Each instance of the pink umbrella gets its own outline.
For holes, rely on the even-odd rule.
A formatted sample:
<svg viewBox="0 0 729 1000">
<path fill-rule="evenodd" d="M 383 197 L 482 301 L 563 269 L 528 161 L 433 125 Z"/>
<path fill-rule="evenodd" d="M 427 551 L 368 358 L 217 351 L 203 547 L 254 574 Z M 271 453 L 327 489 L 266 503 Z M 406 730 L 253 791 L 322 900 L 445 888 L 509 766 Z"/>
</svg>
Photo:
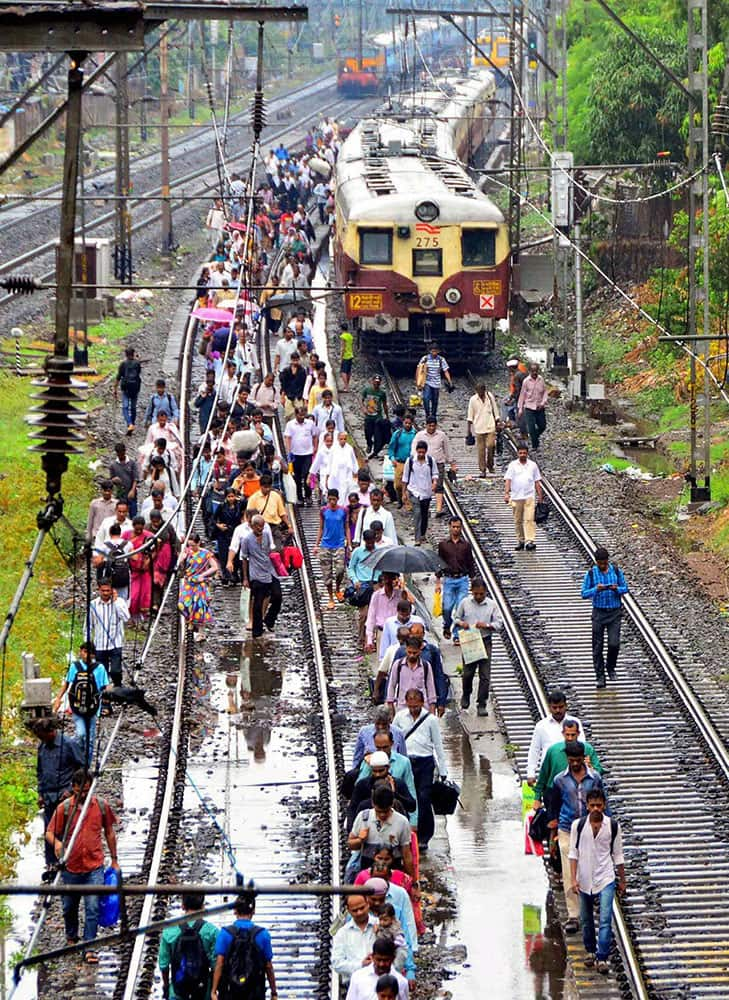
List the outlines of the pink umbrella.
<svg viewBox="0 0 729 1000">
<path fill-rule="evenodd" d="M 223 309 L 211 307 L 196 307 L 191 314 L 194 318 L 207 321 L 219 321 L 225 323 L 229 323 L 231 319 L 231 315 L 230 311 Z"/>
<path fill-rule="evenodd" d="M 247 227 L 244 223 L 236 221 L 232 221 L 227 223 L 227 228 L 230 230 L 245 232 Z"/>
</svg>

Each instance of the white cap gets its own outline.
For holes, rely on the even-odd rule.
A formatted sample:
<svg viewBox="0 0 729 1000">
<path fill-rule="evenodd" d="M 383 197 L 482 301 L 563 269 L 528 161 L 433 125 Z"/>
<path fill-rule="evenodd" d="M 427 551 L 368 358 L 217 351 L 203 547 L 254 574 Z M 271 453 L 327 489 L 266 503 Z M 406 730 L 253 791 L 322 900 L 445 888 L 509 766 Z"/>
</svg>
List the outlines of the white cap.
<svg viewBox="0 0 729 1000">
<path fill-rule="evenodd" d="M 519 362 L 518 358 L 510 358 L 506 363 L 507 367 L 513 367 L 518 366 Z"/>
<path fill-rule="evenodd" d="M 386 752 L 382 751 L 375 751 L 368 757 L 368 763 L 371 768 L 378 767 L 385 767 L 389 766 L 390 760 Z"/>
</svg>

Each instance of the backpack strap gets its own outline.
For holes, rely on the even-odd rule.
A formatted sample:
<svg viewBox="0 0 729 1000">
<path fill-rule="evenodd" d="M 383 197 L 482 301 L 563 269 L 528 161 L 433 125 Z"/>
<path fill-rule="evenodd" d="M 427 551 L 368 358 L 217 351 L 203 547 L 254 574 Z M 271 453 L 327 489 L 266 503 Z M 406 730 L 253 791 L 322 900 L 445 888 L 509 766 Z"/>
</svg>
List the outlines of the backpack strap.
<svg viewBox="0 0 729 1000">
<path fill-rule="evenodd" d="M 577 830 L 576 845 L 576 849 L 579 850 L 579 845 L 581 836 L 588 818 L 586 814 L 585 816 L 581 817 L 578 823 Z"/>
<path fill-rule="evenodd" d="M 614 845 L 619 829 L 619 823 L 614 817 L 610 816 L 611 833 L 610 846 L 610 854 L 613 855 Z M 587 814 L 579 820 L 577 828 L 577 835 L 575 847 L 579 850 L 580 839 L 588 818 Z"/>
</svg>

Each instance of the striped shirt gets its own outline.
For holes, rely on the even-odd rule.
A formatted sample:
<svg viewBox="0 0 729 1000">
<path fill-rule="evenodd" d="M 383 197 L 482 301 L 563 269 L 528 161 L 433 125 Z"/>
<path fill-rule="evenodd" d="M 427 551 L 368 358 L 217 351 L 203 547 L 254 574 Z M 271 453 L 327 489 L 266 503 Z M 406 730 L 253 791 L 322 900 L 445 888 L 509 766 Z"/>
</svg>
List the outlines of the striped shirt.
<svg viewBox="0 0 729 1000">
<path fill-rule="evenodd" d="M 126 600 L 119 596 L 105 603 L 98 597 L 91 602 L 91 621 L 93 632 L 93 640 L 95 648 L 102 651 L 122 648 L 124 640 L 124 623 L 129 619 L 130 615 Z"/>
<path fill-rule="evenodd" d="M 604 574 L 596 565 L 590 568 L 585 575 L 582 586 L 581 597 L 592 600 L 593 608 L 607 610 L 615 610 L 621 607 L 623 594 L 628 593 L 629 589 L 622 570 L 610 563 Z M 598 591 L 597 587 L 600 583 L 609 588 L 612 584 L 617 584 L 617 590 L 607 589 Z"/>
<path fill-rule="evenodd" d="M 420 364 L 426 364 L 426 379 L 425 384 L 438 389 L 442 386 L 442 375 L 449 370 L 449 366 L 445 359 L 440 355 L 433 356 L 431 353 L 421 358 Z"/>
</svg>

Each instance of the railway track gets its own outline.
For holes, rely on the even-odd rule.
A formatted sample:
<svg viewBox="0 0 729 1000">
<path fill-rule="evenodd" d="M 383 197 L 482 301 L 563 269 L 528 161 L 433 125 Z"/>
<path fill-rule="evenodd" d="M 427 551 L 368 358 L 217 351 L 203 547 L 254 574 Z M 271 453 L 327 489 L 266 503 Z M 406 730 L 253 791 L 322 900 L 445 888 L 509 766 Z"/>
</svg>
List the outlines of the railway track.
<svg viewBox="0 0 729 1000">
<path fill-rule="evenodd" d="M 216 167 L 207 165 L 187 172 L 173 179 L 170 185 L 171 192 L 180 191 L 179 195 L 171 197 L 171 211 L 179 211 L 220 188 Z M 56 240 L 52 238 L 0 264 L 0 275 L 12 273 L 24 268 L 23 274 L 29 274 L 43 282 L 54 281 L 55 268 L 44 270 L 55 252 Z M 357 113 L 358 109 L 372 101 L 351 102 L 338 97 L 328 103 L 304 114 L 295 125 L 287 125 L 267 135 L 266 142 L 289 141 L 294 137 L 300 141 L 301 127 L 318 119 L 323 115 L 335 115 L 341 109 L 346 109 L 348 114 Z M 114 224 L 115 210 L 103 212 L 86 223 L 85 233 L 110 234 Z M 161 211 L 154 209 L 132 224 L 131 232 L 136 233 L 147 229 L 161 219 Z M 229 157 L 228 164 L 244 171 L 251 164 L 248 150 Z M 0 307 L 16 299 L 17 294 L 10 293 L 0 296 Z M 135 206 L 142 207 L 149 203 L 129 198 L 129 208 L 132 212 Z M 158 196 L 162 192 L 159 186 L 145 192 L 149 196 Z M 199 180 L 201 185 L 191 190 L 187 186 Z M 294 98 L 298 101 L 302 95 L 300 91 Z"/>
<path fill-rule="evenodd" d="M 547 477 L 543 483 L 553 511 L 548 528 L 539 532 L 536 553 L 515 552 L 511 510 L 504 504 L 501 477 L 512 452 L 507 447 L 494 480 L 479 480 L 474 451 L 463 447 L 465 399 L 461 390 L 441 403 L 440 425 L 449 433 L 460 466 L 457 485 L 446 484 L 447 503 L 460 516 L 480 553 L 479 564 L 507 619 L 504 653 L 494 657 L 493 693 L 522 777 L 534 718 L 545 713 L 544 688 L 558 685 L 568 691 L 570 711 L 581 718 L 606 767 L 610 804 L 624 827 L 628 893 L 614 916 L 623 970 L 618 969 L 618 981 L 631 995 L 661 999 L 728 996 L 729 976 L 725 956 L 729 923 L 727 896 L 726 835 L 715 805 L 726 785 L 728 756 L 719 728 L 671 652 L 632 595 L 626 601 L 618 679 L 604 691 L 596 690 L 591 654 L 590 607 L 580 596 L 580 584 L 597 543 Z M 584 969 L 581 941 L 568 937 L 568 949 L 580 988 L 589 990 L 597 977 Z M 600 981 L 597 995 L 604 996 L 607 983 Z"/>
</svg>

